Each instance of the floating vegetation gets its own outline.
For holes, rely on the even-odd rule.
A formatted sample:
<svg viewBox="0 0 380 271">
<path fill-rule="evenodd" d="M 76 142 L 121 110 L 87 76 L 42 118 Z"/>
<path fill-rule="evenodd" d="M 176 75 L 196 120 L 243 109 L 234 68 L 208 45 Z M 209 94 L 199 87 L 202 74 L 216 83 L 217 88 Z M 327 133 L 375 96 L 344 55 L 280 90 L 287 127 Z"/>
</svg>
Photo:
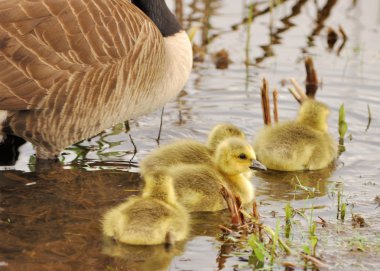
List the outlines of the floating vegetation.
<svg viewBox="0 0 380 271">
<path fill-rule="evenodd" d="M 214 64 L 217 69 L 227 69 L 232 60 L 229 59 L 229 55 L 227 51 L 228 50 L 222 49 L 219 51 L 218 51 L 212 56 Z"/>
<path fill-rule="evenodd" d="M 362 228 L 363 227 L 367 227 L 368 225 L 365 220 L 363 216 L 359 214 L 352 214 L 352 224 L 354 227 L 358 227 Z"/>
</svg>

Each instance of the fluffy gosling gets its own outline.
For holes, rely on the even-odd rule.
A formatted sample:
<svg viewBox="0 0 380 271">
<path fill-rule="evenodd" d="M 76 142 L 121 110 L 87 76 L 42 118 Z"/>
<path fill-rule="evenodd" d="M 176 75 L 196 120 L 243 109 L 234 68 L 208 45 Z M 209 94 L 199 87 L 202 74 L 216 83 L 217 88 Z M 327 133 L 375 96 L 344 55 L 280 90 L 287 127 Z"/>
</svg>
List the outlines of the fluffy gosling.
<svg viewBox="0 0 380 271">
<path fill-rule="evenodd" d="M 234 125 L 226 123 L 222 123 L 215 126 L 210 132 L 208 138 L 207 145 L 192 139 L 182 139 L 159 148 L 145 158 L 140 164 L 141 175 L 143 175 L 156 170 L 162 167 L 171 167 L 182 163 L 187 164 L 205 164 L 209 163 L 213 160 L 212 156 L 217 146 L 223 139 L 231 137 L 239 137 L 245 139 L 245 135 L 243 131 Z"/>
<path fill-rule="evenodd" d="M 110 210 L 105 215 L 103 221 L 103 232 L 106 236 L 113 237 L 116 241 L 133 245 L 149 245 L 168 244 L 185 239 L 188 233 L 189 216 L 183 207 L 178 202 L 173 187 L 173 181 L 166 171 L 156 171 L 156 172 L 145 176 L 145 185 L 142 196 L 132 198 Z"/>
<path fill-rule="evenodd" d="M 220 191 L 223 185 L 234 194 L 240 197 L 243 204 L 251 202 L 254 198 L 254 188 L 249 176 L 250 169 L 254 168 L 265 169 L 265 167 L 257 161 L 255 153 L 251 145 L 245 139 L 231 137 L 224 140 L 217 147 L 211 161 L 201 164 L 180 164 L 169 169 L 170 173 L 174 180 L 174 186 L 179 202 L 184 205 L 189 212 L 208 211 L 217 211 L 227 208 L 225 201 Z"/>
<path fill-rule="evenodd" d="M 215 151 L 219 143 L 226 139 L 230 137 L 237 137 L 242 139 L 246 139 L 245 133 L 239 128 L 236 126 L 232 124 L 228 123 L 221 123 L 213 127 L 208 136 L 207 145 L 208 148 L 213 152 Z"/>
<path fill-rule="evenodd" d="M 285 171 L 308 170 L 316 170 L 324 168 L 331 164 L 337 158 L 337 144 L 328 132 L 328 127 L 327 120 L 329 113 L 329 108 L 324 104 L 312 99 L 307 99 L 302 103 L 296 120 L 277 124 L 262 129 L 258 134 L 254 141 L 253 145 L 258 159 L 270 169 Z"/>
</svg>

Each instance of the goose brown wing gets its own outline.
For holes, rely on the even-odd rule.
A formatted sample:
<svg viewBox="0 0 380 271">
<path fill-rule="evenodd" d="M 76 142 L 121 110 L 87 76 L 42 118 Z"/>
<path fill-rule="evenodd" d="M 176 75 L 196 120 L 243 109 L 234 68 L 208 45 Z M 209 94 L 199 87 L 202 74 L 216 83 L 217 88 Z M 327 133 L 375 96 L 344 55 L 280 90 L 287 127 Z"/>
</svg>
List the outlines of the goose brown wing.
<svg viewBox="0 0 380 271">
<path fill-rule="evenodd" d="M 162 37 L 159 31 L 146 15 L 127 0 L 1 0 L 0 5 L 0 110 L 17 110 L 38 109 L 42 108 L 43 100 L 48 96 L 53 86 L 62 85 L 67 81 L 73 80 L 75 74 L 84 73 L 90 70 L 114 64 L 126 57 L 130 57 L 139 50 L 138 43 L 142 41 L 154 44 L 151 40 Z M 79 93 L 87 88 L 78 88 Z"/>
</svg>

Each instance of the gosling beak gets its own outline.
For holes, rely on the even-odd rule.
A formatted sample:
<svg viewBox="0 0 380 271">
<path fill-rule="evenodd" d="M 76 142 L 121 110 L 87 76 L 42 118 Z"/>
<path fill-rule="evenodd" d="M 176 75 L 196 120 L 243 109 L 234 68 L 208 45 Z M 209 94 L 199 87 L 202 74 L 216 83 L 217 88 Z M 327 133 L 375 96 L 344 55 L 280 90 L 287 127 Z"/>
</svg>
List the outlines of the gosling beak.
<svg viewBox="0 0 380 271">
<path fill-rule="evenodd" d="M 266 166 L 259 162 L 260 161 L 254 160 L 251 166 L 250 167 L 251 169 L 255 169 L 263 171 L 266 171 L 267 170 Z"/>
</svg>

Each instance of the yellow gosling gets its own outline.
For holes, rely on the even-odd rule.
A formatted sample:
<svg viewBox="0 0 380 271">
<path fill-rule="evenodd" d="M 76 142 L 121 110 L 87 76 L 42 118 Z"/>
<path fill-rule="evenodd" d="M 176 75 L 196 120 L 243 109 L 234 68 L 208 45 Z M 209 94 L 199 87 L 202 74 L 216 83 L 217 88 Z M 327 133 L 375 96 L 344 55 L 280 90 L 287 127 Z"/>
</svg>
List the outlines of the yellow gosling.
<svg viewBox="0 0 380 271">
<path fill-rule="evenodd" d="M 188 232 L 189 217 L 186 211 L 177 201 L 173 186 L 173 181 L 166 171 L 156 171 L 156 172 L 145 176 L 145 185 L 142 196 L 128 199 L 127 201 L 108 211 L 105 215 L 103 221 L 103 232 L 106 236 L 113 237 L 116 241 L 133 245 L 155 245 L 174 242 L 186 239 Z"/>
<path fill-rule="evenodd" d="M 253 145 L 259 161 L 266 165 L 270 169 L 285 171 L 308 170 L 315 170 L 324 168 L 331 164 L 337 157 L 337 144 L 328 131 L 327 119 L 329 114 L 329 108 L 324 104 L 312 99 L 308 99 L 302 103 L 296 120 L 277 124 L 262 129 L 258 134 Z"/>
<path fill-rule="evenodd" d="M 245 137 L 244 133 L 237 127 L 231 124 L 224 123 L 215 126 L 211 131 L 209 135 L 207 145 L 192 139 L 182 139 L 159 148 L 145 158 L 140 164 L 141 175 L 145 175 L 149 172 L 153 172 L 162 167 L 171 167 L 182 163 L 187 164 L 209 164 L 212 160 L 212 155 L 216 148 L 216 147 L 223 139 L 236 136 L 244 139 Z"/>
<path fill-rule="evenodd" d="M 256 156 L 252 147 L 247 141 L 240 138 L 228 138 L 221 142 L 218 146 L 210 162 L 202 164 L 180 164 L 175 167 L 170 167 L 170 174 L 174 180 L 174 187 L 179 200 L 186 208 L 189 212 L 206 211 L 215 211 L 227 208 L 224 199 L 220 192 L 222 185 L 228 189 L 234 194 L 240 197 L 244 205 L 250 202 L 254 199 L 254 188 L 247 173 L 253 168 L 265 169 L 265 167 L 256 161 Z"/>
<path fill-rule="evenodd" d="M 208 137 L 207 144 L 208 148 L 212 151 L 215 151 L 219 143 L 223 141 L 225 139 L 232 137 L 236 137 L 244 139 L 246 139 L 245 133 L 239 128 L 236 126 L 232 124 L 228 123 L 222 123 L 213 127 L 213 128 L 210 132 Z"/>
</svg>

